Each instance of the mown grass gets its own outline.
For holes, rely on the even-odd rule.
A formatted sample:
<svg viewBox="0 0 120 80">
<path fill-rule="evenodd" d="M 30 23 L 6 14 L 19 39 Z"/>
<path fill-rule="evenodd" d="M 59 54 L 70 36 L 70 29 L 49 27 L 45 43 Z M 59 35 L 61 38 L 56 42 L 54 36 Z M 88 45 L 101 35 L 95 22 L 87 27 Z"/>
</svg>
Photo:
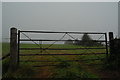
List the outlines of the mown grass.
<svg viewBox="0 0 120 80">
<path fill-rule="evenodd" d="M 48 56 L 20 56 L 20 61 L 25 60 L 33 60 L 50 61 L 48 60 L 53 61 L 63 61 L 61 62 L 20 62 L 21 67 L 13 74 L 9 76 L 5 76 L 10 74 L 10 72 L 9 71 L 4 73 L 3 76 L 6 77 L 14 76 L 16 78 L 28 77 L 32 75 L 33 78 L 35 73 L 37 70 L 37 68 L 34 68 L 30 66 L 39 65 L 54 65 L 52 64 L 59 65 L 55 67 L 50 70 L 53 74 L 51 78 L 98 78 L 98 76 L 92 73 L 88 72 L 81 67 L 83 65 L 80 65 L 81 62 L 64 62 L 67 60 L 81 60 L 81 61 L 83 60 L 97 58 L 105 58 L 105 57 L 104 53 L 103 55 L 78 55 L 80 56 L 72 55 L 73 56 L 69 55 L 65 56 L 63 55 L 57 56 L 59 55 L 54 56 L 56 55 Z M 58 50 L 50 50 L 42 51 L 42 53 L 41 52 L 40 50 L 22 50 L 21 49 L 20 54 L 30 54 L 28 53 L 32 54 L 39 53 L 44 54 L 48 53 L 51 54 L 51 53 L 54 54 L 54 53 L 57 54 L 73 54 L 90 53 L 102 53 L 106 51 L 104 50 L 99 50 L 93 49 L 91 50 L 60 50 L 62 51 Z M 50 47 L 51 48 L 84 48 L 84 46 L 72 45 L 55 44 Z M 20 47 L 23 48 L 38 48 L 41 47 L 34 44 L 20 44 Z M 4 43 L 3 46 L 3 55 L 7 53 L 8 51 L 9 53 L 9 45 L 8 43 Z M 102 61 L 101 60 L 97 60 L 93 61 L 89 60 L 87 61 L 83 61 L 82 63 L 92 64 L 93 63 L 102 63 Z M 42 48 L 47 48 L 51 45 L 47 44 L 42 44 Z M 4 65 L 4 64 L 8 64 L 8 61 L 3 61 L 3 67 Z M 105 46 L 101 46 L 98 48 L 103 48 Z M 30 74 L 30 72 L 28 71 L 30 71 L 34 74 Z M 97 48 L 95 45 L 94 47 L 91 48 Z M 38 68 L 41 69 L 43 68 Z M 23 75 L 22 73 L 23 71 Z M 23 67 L 24 66 L 26 67 Z"/>
</svg>

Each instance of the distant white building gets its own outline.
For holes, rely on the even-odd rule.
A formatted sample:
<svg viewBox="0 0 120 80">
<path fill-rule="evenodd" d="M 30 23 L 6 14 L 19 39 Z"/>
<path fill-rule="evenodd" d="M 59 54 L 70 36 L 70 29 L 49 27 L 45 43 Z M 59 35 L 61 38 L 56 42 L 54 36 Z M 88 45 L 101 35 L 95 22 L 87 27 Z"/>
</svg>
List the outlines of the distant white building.
<svg viewBox="0 0 120 80">
<path fill-rule="evenodd" d="M 118 36 L 120 39 L 120 0 L 118 3 Z"/>
</svg>

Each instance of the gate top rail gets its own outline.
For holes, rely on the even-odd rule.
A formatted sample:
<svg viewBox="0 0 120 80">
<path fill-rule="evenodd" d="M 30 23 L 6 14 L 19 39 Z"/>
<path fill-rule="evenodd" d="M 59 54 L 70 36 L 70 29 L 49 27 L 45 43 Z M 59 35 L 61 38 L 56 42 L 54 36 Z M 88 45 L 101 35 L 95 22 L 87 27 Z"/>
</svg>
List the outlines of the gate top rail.
<svg viewBox="0 0 120 80">
<path fill-rule="evenodd" d="M 95 32 L 61 32 L 49 31 L 19 31 L 22 32 L 35 33 L 66 33 L 79 34 L 105 34 L 107 33 Z"/>
</svg>

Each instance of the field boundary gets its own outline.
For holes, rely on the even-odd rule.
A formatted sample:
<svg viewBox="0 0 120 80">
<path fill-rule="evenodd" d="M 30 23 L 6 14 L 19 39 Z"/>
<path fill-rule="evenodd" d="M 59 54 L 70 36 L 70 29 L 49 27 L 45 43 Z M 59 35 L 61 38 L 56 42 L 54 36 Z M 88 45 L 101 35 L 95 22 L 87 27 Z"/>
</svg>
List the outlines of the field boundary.
<svg viewBox="0 0 120 80">
<path fill-rule="evenodd" d="M 19 65 L 20 59 L 19 60 L 20 56 L 44 56 L 49 55 L 47 56 L 58 55 L 93 55 L 106 54 L 107 57 L 108 55 L 108 48 L 107 37 L 107 33 L 103 33 L 91 32 L 62 32 L 46 31 L 22 31 L 15 28 L 11 28 L 10 45 L 10 65 L 11 69 L 15 69 L 15 67 L 17 67 Z M 66 41 L 68 40 L 63 40 L 63 39 L 66 35 L 70 37 L 71 38 L 73 39 L 70 41 L 76 41 L 76 40 L 71 34 L 95 34 L 95 35 L 99 34 L 103 35 L 97 40 L 91 40 L 91 42 L 104 42 L 105 44 L 104 43 L 105 48 L 98 47 L 96 48 L 95 47 L 89 48 L 90 47 L 86 48 L 49 48 L 53 45 L 58 41 Z M 85 50 L 90 49 L 105 49 L 106 52 L 104 53 L 96 53 L 86 54 L 88 53 L 84 54 L 48 54 L 50 53 L 44 54 L 20 54 L 20 50 L 41 50 L 41 52 L 47 52 L 47 50 L 81 50 L 79 49 Z M 52 39 L 33 39 L 31 38 L 27 35 L 24 33 L 42 34 L 40 33 L 45 34 L 52 34 L 50 33 L 54 34 L 59 33 L 57 34 L 61 33 L 64 34 L 61 38 L 56 40 Z M 35 45 L 39 47 L 40 48 L 20 48 L 20 42 L 22 41 L 26 41 L 24 42 L 31 41 L 35 44 Z M 45 41 L 55 41 L 46 48 L 43 48 L 42 46 L 42 42 L 44 42 Z M 25 36 L 28 39 L 21 39 L 21 34 Z M 40 45 L 35 42 L 36 41 L 41 41 Z M 99 40 L 99 39 L 104 36 L 104 40 Z M 86 39 L 84 42 L 88 42 Z M 82 40 L 77 40 L 80 41 Z"/>
</svg>

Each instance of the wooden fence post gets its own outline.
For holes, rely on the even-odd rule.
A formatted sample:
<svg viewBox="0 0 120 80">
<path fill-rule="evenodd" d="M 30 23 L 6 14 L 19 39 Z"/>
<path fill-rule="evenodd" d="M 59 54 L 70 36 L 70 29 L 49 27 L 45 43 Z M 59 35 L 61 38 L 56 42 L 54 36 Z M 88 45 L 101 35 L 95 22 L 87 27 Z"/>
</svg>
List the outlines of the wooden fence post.
<svg viewBox="0 0 120 80">
<path fill-rule="evenodd" d="M 110 56 L 114 54 L 114 41 L 113 32 L 109 32 L 109 42 L 110 52 Z"/>
<path fill-rule="evenodd" d="M 17 46 L 17 29 L 15 28 L 11 28 L 10 31 L 10 70 L 14 71 L 17 67 L 17 59 L 18 61 L 17 57 L 18 59 Z"/>
</svg>

